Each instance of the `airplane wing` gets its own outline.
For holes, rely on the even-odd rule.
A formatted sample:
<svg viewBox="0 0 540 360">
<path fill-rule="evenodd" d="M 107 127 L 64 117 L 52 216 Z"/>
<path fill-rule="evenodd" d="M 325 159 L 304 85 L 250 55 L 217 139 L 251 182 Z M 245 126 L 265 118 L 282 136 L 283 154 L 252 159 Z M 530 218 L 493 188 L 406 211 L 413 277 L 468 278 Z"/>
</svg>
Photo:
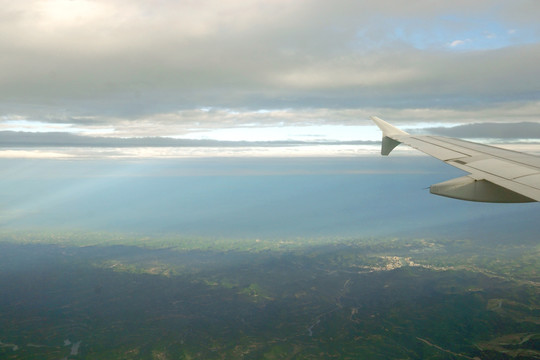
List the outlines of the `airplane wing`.
<svg viewBox="0 0 540 360">
<path fill-rule="evenodd" d="M 380 128 L 383 133 L 381 155 L 387 155 L 401 142 L 469 173 L 468 175 L 433 185 L 429 188 L 431 193 L 457 199 L 473 201 L 508 203 L 540 201 L 540 157 L 490 146 L 457 139 L 436 136 L 412 135 L 405 132 L 377 117 L 371 117 L 372 121 Z"/>
</svg>

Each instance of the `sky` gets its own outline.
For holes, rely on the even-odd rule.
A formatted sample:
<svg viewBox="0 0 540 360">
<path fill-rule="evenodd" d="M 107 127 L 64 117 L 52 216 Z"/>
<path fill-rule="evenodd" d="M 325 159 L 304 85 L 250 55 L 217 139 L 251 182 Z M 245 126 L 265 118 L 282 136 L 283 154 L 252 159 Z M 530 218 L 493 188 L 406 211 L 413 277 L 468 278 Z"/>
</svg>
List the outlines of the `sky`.
<svg viewBox="0 0 540 360">
<path fill-rule="evenodd" d="M 540 43 L 539 2 L 534 0 L 405 1 L 237 0 L 224 1 L 120 0 L 24 0 L 2 2 L 0 18 L 0 137 L 12 139 L 0 152 L 1 157 L 52 157 L 59 152 L 48 150 L 9 149 L 5 147 L 29 147 L 19 135 L 38 133 L 60 147 L 69 145 L 70 150 L 62 150 L 63 156 L 83 156 L 75 137 L 85 146 L 92 139 L 123 142 L 127 138 L 168 138 L 192 140 L 313 142 L 358 141 L 368 145 L 380 138 L 380 133 L 367 118 L 374 114 L 405 129 L 438 133 L 453 125 L 465 131 L 468 124 L 477 124 L 476 135 L 500 123 L 512 125 L 512 136 L 503 131 L 498 133 L 503 142 L 539 141 L 538 126 L 531 131 L 530 123 L 540 123 Z M 467 131 L 457 132 L 467 138 Z M 59 140 L 71 139 L 69 144 Z"/>
</svg>

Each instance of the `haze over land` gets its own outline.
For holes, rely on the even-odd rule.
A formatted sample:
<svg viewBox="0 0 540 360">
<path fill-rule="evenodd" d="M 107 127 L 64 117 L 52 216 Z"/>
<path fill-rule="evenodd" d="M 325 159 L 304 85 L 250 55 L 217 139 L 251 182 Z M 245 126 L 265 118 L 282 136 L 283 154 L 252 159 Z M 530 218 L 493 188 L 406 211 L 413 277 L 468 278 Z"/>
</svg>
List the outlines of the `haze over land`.
<svg viewBox="0 0 540 360">
<path fill-rule="evenodd" d="M 130 232 L 150 234 L 175 233 L 185 235 L 232 238 L 236 237 L 289 238 L 315 236 L 336 236 L 340 237 L 382 235 L 398 235 L 405 231 L 423 231 L 434 226 L 445 225 L 454 232 L 462 231 L 462 221 L 485 219 L 490 225 L 474 231 L 484 237 L 496 236 L 501 233 L 509 234 L 508 224 L 499 217 L 510 217 L 521 223 L 519 231 L 536 237 L 538 204 L 491 204 L 464 202 L 431 195 L 427 189 L 431 184 L 462 175 L 460 171 L 427 157 L 397 157 L 265 158 L 232 158 L 149 160 L 32 160 L 24 159 L 0 160 L 3 170 L 0 218 L 2 229 L 46 229 Z"/>
</svg>

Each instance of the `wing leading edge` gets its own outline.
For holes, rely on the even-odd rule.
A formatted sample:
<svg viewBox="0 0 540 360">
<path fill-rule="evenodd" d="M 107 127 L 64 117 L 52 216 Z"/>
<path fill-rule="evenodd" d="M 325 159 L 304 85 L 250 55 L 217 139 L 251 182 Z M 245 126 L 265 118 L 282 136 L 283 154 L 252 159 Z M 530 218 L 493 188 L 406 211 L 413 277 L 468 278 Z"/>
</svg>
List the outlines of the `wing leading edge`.
<svg viewBox="0 0 540 360">
<path fill-rule="evenodd" d="M 462 140 L 437 136 L 411 135 L 375 116 L 370 118 L 383 132 L 381 155 L 388 155 L 398 145 L 402 143 L 423 152 L 469 173 L 468 175 L 430 186 L 430 193 L 463 200 L 486 202 L 515 203 L 540 201 L 540 157 Z"/>
</svg>

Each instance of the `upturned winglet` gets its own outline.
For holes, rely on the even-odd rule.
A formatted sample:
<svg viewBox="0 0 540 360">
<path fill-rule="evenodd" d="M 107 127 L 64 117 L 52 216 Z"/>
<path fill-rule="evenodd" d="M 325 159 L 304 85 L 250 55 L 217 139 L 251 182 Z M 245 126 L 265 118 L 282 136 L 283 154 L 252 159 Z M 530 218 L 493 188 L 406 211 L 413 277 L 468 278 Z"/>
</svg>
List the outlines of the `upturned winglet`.
<svg viewBox="0 0 540 360">
<path fill-rule="evenodd" d="M 392 150 L 402 142 L 397 139 L 401 136 L 408 136 L 408 133 L 399 129 L 383 120 L 375 116 L 369 118 L 380 128 L 383 133 L 381 152 L 381 154 L 385 156 L 389 155 Z"/>
</svg>

